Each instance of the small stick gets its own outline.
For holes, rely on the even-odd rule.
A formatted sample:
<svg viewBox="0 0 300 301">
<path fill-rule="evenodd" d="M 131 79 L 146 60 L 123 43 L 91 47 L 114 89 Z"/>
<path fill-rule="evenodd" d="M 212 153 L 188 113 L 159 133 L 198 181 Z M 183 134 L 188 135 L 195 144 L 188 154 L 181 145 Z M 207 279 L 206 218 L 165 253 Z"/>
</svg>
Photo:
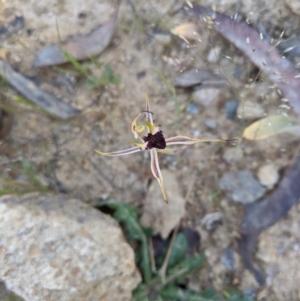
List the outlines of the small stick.
<svg viewBox="0 0 300 301">
<path fill-rule="evenodd" d="M 155 261 L 154 252 L 152 239 L 151 236 L 148 240 L 149 247 L 150 251 L 150 256 L 151 264 L 152 272 L 155 273 L 156 273 L 156 265 Z"/>
<path fill-rule="evenodd" d="M 167 269 L 171 253 L 175 240 L 176 237 L 181 223 L 181 219 L 175 228 L 173 232 L 172 237 L 170 243 L 168 247 L 167 253 L 162 266 L 158 273 L 161 277 L 163 283 L 165 282 L 166 274 Z"/>
</svg>

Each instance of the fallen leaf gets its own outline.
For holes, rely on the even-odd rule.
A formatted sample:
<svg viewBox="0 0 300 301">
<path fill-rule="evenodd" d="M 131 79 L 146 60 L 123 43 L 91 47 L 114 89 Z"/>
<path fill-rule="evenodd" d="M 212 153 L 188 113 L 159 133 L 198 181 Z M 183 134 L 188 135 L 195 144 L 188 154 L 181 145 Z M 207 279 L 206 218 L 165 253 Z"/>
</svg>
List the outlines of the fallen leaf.
<svg viewBox="0 0 300 301">
<path fill-rule="evenodd" d="M 208 18 L 213 28 L 246 54 L 255 65 L 268 75 L 269 79 L 273 81 L 294 109 L 299 118 L 300 116 L 300 103 L 299 99 L 300 89 L 300 76 L 290 61 L 280 55 L 276 48 L 265 41 L 260 39 L 260 34 L 255 30 L 243 22 L 237 22 L 228 16 L 213 11 L 207 8 L 194 5 L 187 10 L 199 19 L 204 17 Z M 300 187 L 299 183 L 300 171 L 300 146 L 299 146 L 291 163 L 287 169 L 282 180 L 274 191 L 261 201 L 246 205 L 244 215 L 241 226 L 241 237 L 238 242 L 240 255 L 246 268 L 253 273 L 258 283 L 265 284 L 265 278 L 261 271 L 253 265 L 252 258 L 258 237 L 260 232 L 271 226 L 281 219 L 300 198 Z"/>
<path fill-rule="evenodd" d="M 300 173 L 300 146 L 299 146 L 294 157 L 289 166 L 286 170 L 282 180 L 273 192 L 261 201 L 249 204 L 245 207 L 245 211 L 241 226 L 241 237 L 238 242 L 239 252 L 246 268 L 250 270 L 255 276 L 258 283 L 263 284 L 265 281 L 262 272 L 255 268 L 252 262 L 252 258 L 256 245 L 257 239 L 260 233 L 261 232 L 271 226 L 284 217 L 291 207 L 299 201 L 300 195 L 300 187 L 299 183 Z"/>
<path fill-rule="evenodd" d="M 141 223 L 146 227 L 149 227 L 153 229 L 155 234 L 160 234 L 162 238 L 166 239 L 170 233 L 175 227 L 181 219 L 185 214 L 185 201 L 181 194 L 179 188 L 179 184 L 174 174 L 167 170 L 162 170 L 163 177 L 164 181 L 165 190 L 168 191 L 168 195 L 169 205 L 162 201 L 161 192 L 156 181 L 153 181 L 149 189 L 145 202 L 141 219 Z"/>
<path fill-rule="evenodd" d="M 58 98 L 40 89 L 35 83 L 16 71 L 6 62 L 0 59 L 0 76 L 9 83 L 11 87 L 25 97 L 29 101 L 34 104 L 38 106 L 49 113 L 53 116 L 63 119 L 67 119 L 77 115 L 81 112 L 68 104 L 64 102 Z"/>
<path fill-rule="evenodd" d="M 109 45 L 113 36 L 117 19 L 119 8 L 118 6 L 111 20 L 93 29 L 89 34 L 82 36 L 76 36 L 64 41 L 59 44 L 51 45 L 47 46 L 41 50 L 38 54 L 34 64 L 35 67 L 50 66 L 64 63 L 68 61 L 68 55 L 77 60 L 83 60 L 99 54 Z"/>
<path fill-rule="evenodd" d="M 269 116 L 259 120 L 253 123 L 244 130 L 243 137 L 250 140 L 261 140 L 288 130 L 289 130 L 297 125 L 297 122 L 292 118 L 287 116 L 281 115 L 272 115 L 274 116 Z"/>
<path fill-rule="evenodd" d="M 299 99 L 300 91 L 300 78 L 299 74 L 290 61 L 279 53 L 274 45 L 269 44 L 268 42 L 260 38 L 260 34 L 246 23 L 236 21 L 232 18 L 223 14 L 214 11 L 208 8 L 195 5 L 192 8 L 188 7 L 188 12 L 197 17 L 201 20 L 205 17 L 207 21 L 214 29 L 238 48 L 263 72 L 267 74 L 270 80 L 274 82 L 293 108 L 300 118 L 300 103 Z"/>
</svg>

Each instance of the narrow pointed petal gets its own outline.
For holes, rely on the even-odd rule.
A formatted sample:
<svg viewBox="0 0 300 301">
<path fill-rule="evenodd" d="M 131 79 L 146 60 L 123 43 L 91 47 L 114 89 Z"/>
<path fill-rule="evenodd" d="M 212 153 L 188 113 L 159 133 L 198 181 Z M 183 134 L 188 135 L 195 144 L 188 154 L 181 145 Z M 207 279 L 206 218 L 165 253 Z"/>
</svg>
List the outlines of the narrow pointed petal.
<svg viewBox="0 0 300 301">
<path fill-rule="evenodd" d="M 141 125 L 137 125 L 137 121 L 141 114 L 141 112 L 132 122 L 131 129 L 132 127 L 132 131 L 136 140 L 137 139 L 139 138 L 139 134 L 145 129 L 145 126 Z"/>
<path fill-rule="evenodd" d="M 150 108 L 148 95 L 146 93 L 146 107 L 145 111 L 146 115 L 146 119 L 152 124 L 153 124 L 153 116 L 152 118 L 153 113 L 151 113 Z"/>
<path fill-rule="evenodd" d="M 157 151 L 156 149 L 152 149 L 150 150 L 151 160 L 151 170 L 153 174 L 153 175 L 157 180 L 160 186 L 163 196 L 165 202 L 168 203 L 168 202 L 164 188 L 162 175 L 160 169 L 158 159 Z"/>
<path fill-rule="evenodd" d="M 178 152 L 170 148 L 166 148 L 164 149 L 157 149 L 157 152 L 170 155 L 174 155 Z"/>
<path fill-rule="evenodd" d="M 148 120 L 146 120 L 146 124 L 148 129 L 148 132 L 154 134 L 159 130 L 155 125 Z"/>
<path fill-rule="evenodd" d="M 175 145 L 190 145 L 203 142 L 224 142 L 227 140 L 221 139 L 212 139 L 206 138 L 208 139 L 202 139 L 192 138 L 185 136 L 176 136 L 174 137 L 167 138 L 165 139 L 167 147 L 168 146 Z"/>
<path fill-rule="evenodd" d="M 137 146 L 127 149 L 113 152 L 107 153 L 105 153 L 95 149 L 95 153 L 96 152 L 101 155 L 106 156 L 119 156 L 126 155 L 134 153 L 141 151 L 141 148 Z"/>
<path fill-rule="evenodd" d="M 130 141 L 130 143 L 138 147 L 139 147 L 140 150 L 146 150 L 146 149 L 148 142 L 144 143 L 139 143 L 134 141 Z"/>
</svg>

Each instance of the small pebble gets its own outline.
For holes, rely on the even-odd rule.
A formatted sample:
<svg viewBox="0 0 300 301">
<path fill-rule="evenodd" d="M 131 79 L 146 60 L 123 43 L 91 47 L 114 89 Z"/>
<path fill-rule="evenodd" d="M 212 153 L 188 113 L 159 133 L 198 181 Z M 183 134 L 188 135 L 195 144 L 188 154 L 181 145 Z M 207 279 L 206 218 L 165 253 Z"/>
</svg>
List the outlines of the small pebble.
<svg viewBox="0 0 300 301">
<path fill-rule="evenodd" d="M 212 129 L 215 129 L 217 127 L 217 123 L 215 119 L 207 119 L 205 120 L 205 124 L 208 128 Z"/>
<path fill-rule="evenodd" d="M 226 248 L 223 253 L 221 259 L 222 264 L 230 271 L 234 271 L 234 256 L 233 252 L 231 248 Z"/>
<path fill-rule="evenodd" d="M 201 220 L 201 224 L 207 231 L 211 231 L 217 228 L 218 226 L 222 224 L 222 216 L 220 212 L 213 212 L 215 213 L 210 213 L 205 215 Z"/>
<path fill-rule="evenodd" d="M 232 121 L 236 120 L 236 115 L 239 102 L 236 100 L 230 100 L 225 103 L 224 108 L 226 115 L 227 119 L 232 120 Z"/>
<path fill-rule="evenodd" d="M 279 176 L 278 169 L 274 164 L 270 163 L 262 166 L 259 168 L 257 175 L 259 182 L 264 186 L 269 189 L 272 189 L 277 183 L 279 179 Z"/>
<path fill-rule="evenodd" d="M 199 113 L 199 107 L 195 104 L 192 103 L 188 105 L 186 109 L 188 111 L 186 112 L 192 115 L 195 115 Z"/>
<path fill-rule="evenodd" d="M 224 153 L 223 156 L 223 157 L 226 162 L 231 163 L 238 161 L 243 158 L 243 152 L 241 148 L 239 147 L 234 147 L 229 148 L 226 148 Z"/>
<path fill-rule="evenodd" d="M 207 60 L 211 63 L 215 63 L 219 60 L 221 52 L 221 47 L 213 47 L 209 52 L 207 58 Z"/>
<path fill-rule="evenodd" d="M 163 45 L 169 45 L 171 43 L 172 39 L 171 35 L 169 34 L 163 34 L 158 33 L 154 34 L 155 39 Z"/>
<path fill-rule="evenodd" d="M 260 185 L 260 184 L 248 170 L 244 170 L 240 171 L 236 171 L 228 173 L 223 176 L 219 182 L 220 189 L 226 190 L 230 198 L 236 202 L 240 203 L 245 204 L 251 203 L 257 200 L 265 194 L 265 188 Z"/>
<path fill-rule="evenodd" d="M 204 106 L 208 107 L 216 105 L 219 101 L 221 97 L 220 89 L 216 88 L 201 88 L 203 89 L 199 89 L 193 92 L 193 99 L 195 103 L 198 103 Z"/>
<path fill-rule="evenodd" d="M 259 104 L 249 100 L 245 100 L 247 101 L 241 101 L 239 104 L 237 111 L 237 115 L 239 119 L 250 120 L 256 119 L 264 116 L 264 111 L 263 107 Z"/>
<path fill-rule="evenodd" d="M 193 136 L 196 137 L 200 137 L 201 133 L 199 130 L 196 130 L 193 132 Z"/>
</svg>

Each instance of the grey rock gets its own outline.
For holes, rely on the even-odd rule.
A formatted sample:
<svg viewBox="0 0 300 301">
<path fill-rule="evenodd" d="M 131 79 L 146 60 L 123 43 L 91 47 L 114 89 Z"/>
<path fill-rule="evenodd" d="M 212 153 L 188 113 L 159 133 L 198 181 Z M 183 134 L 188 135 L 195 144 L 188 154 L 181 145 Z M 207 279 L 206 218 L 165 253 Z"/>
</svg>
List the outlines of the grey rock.
<svg viewBox="0 0 300 301">
<path fill-rule="evenodd" d="M 237 100 L 230 100 L 225 103 L 224 108 L 226 115 L 227 119 L 234 121 L 236 119 L 237 111 L 237 110 L 239 103 Z"/>
<path fill-rule="evenodd" d="M 244 170 L 242 171 L 236 171 L 228 173 L 223 176 L 219 182 L 220 188 L 226 190 L 229 196 L 236 202 L 242 203 L 244 204 L 251 203 L 255 201 L 260 198 L 266 191 L 248 170 Z"/>
<path fill-rule="evenodd" d="M 243 151 L 240 147 L 236 147 L 232 148 L 226 148 L 224 152 L 223 157 L 225 161 L 231 164 L 231 163 L 236 162 L 242 159 L 243 157 Z"/>
<path fill-rule="evenodd" d="M 205 215 L 201 220 L 201 224 L 207 231 L 211 231 L 215 230 L 218 226 L 222 224 L 222 216 L 220 212 L 213 212 L 215 213 L 210 213 Z"/>
<path fill-rule="evenodd" d="M 221 259 L 222 264 L 230 271 L 234 271 L 235 265 L 234 258 L 234 254 L 232 249 L 230 248 L 226 248 L 223 253 Z"/>
<path fill-rule="evenodd" d="M 296 14 L 300 15 L 300 4 L 298 0 L 286 0 L 286 3 L 292 11 Z"/>
<path fill-rule="evenodd" d="M 200 85 L 206 86 L 207 87 L 211 86 L 212 87 L 220 87 L 226 85 L 227 83 L 223 76 L 214 72 L 213 70 L 204 68 L 199 68 L 201 69 L 193 69 L 187 70 L 179 74 L 176 78 L 174 84 L 176 87 L 187 88 L 194 87 Z"/>
<path fill-rule="evenodd" d="M 212 87 L 209 87 L 205 88 L 199 89 L 193 92 L 193 97 L 194 103 L 200 104 L 206 107 L 216 105 L 220 100 L 222 95 L 221 94 L 221 90 L 218 88 Z"/>
<path fill-rule="evenodd" d="M 0 277 L 9 289 L 23 298 L 27 301 L 66 301 L 131 300 L 131 292 L 141 280 L 140 276 L 136 269 L 133 251 L 127 243 L 117 222 L 110 217 L 76 199 L 69 199 L 63 196 L 32 194 L 25 196 L 5 196 L 0 198 L 0 229 L 1 233 L 0 242 Z"/>
<path fill-rule="evenodd" d="M 237 116 L 239 119 L 250 120 L 256 119 L 264 116 L 264 109 L 261 104 L 251 100 L 247 100 L 240 102 L 238 107 L 237 110 Z"/>
</svg>

